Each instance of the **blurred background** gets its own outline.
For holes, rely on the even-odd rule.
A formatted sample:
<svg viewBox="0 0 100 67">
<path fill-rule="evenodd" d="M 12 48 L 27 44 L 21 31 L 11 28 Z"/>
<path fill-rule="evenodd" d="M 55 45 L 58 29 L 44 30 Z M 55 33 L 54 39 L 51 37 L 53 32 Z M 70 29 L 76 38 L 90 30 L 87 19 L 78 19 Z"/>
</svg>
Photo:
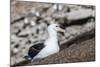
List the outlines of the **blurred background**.
<svg viewBox="0 0 100 67">
<path fill-rule="evenodd" d="M 61 49 L 59 53 L 53 55 L 53 56 L 54 57 L 50 56 L 42 60 L 38 61 L 35 63 L 33 64 L 49 64 L 60 63 L 77 62 L 94 61 L 95 59 L 95 6 L 89 5 L 82 5 L 64 4 L 47 3 L 35 2 L 27 2 L 23 1 L 11 0 L 11 37 L 11 65 L 13 65 L 25 61 L 24 56 L 27 55 L 28 50 L 30 46 L 36 43 L 43 42 L 48 38 L 47 28 L 48 26 L 49 25 L 53 23 L 58 23 L 62 25 L 66 31 L 64 36 L 63 36 L 60 34 L 58 34 L 60 43 L 60 47 Z M 34 63 L 28 63 L 28 64 L 23 63 L 22 65 L 31 65 Z M 50 22 L 50 21 L 54 21 L 55 22 Z"/>
</svg>

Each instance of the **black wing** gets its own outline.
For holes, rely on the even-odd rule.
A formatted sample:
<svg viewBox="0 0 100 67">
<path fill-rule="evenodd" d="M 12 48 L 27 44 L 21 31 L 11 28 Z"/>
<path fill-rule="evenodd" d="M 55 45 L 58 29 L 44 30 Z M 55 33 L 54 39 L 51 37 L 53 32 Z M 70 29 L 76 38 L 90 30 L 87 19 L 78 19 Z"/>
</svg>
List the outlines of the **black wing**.
<svg viewBox="0 0 100 67">
<path fill-rule="evenodd" d="M 36 44 L 30 47 L 28 52 L 28 56 L 32 59 L 42 50 L 45 46 L 43 43 L 39 43 L 37 44 Z"/>
</svg>

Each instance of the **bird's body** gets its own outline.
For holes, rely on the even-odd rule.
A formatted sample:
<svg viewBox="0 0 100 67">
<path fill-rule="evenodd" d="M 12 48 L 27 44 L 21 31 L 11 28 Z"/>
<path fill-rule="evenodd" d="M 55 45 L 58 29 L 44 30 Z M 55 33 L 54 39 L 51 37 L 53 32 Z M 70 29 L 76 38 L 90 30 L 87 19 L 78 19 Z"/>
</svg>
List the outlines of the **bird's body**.
<svg viewBox="0 0 100 67">
<path fill-rule="evenodd" d="M 30 47 L 28 53 L 28 57 L 29 57 L 33 60 L 37 59 L 41 59 L 53 54 L 59 52 L 60 49 L 58 43 L 58 39 L 57 34 L 58 30 L 61 30 L 58 26 L 57 24 L 53 24 L 48 27 L 48 32 L 49 36 L 47 40 L 43 43 L 36 44 Z"/>
<path fill-rule="evenodd" d="M 34 59 L 38 58 L 42 59 L 40 58 L 44 58 L 52 54 L 59 52 L 59 48 L 60 49 L 58 44 L 58 40 L 55 41 L 55 39 L 54 41 L 55 37 L 50 37 L 52 38 L 47 39 L 45 43 L 44 42 L 45 47 L 39 52 L 37 56 L 34 57 Z"/>
</svg>

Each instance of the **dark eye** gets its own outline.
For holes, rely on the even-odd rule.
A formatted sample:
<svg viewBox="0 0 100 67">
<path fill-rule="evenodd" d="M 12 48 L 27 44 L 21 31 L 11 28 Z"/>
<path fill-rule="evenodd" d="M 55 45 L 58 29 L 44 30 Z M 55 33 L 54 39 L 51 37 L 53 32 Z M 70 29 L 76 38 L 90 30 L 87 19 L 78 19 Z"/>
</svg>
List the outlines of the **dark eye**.
<svg viewBox="0 0 100 67">
<path fill-rule="evenodd" d="M 58 27 L 57 25 L 56 27 Z"/>
</svg>

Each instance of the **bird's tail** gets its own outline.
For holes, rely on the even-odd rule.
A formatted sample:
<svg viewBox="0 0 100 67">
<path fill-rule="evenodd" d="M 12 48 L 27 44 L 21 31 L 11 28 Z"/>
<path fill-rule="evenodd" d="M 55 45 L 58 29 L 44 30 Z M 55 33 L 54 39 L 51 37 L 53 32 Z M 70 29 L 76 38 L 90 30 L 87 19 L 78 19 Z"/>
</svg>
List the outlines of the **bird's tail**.
<svg viewBox="0 0 100 67">
<path fill-rule="evenodd" d="M 24 57 L 26 60 L 31 61 L 33 59 L 29 56 L 24 56 Z"/>
</svg>

